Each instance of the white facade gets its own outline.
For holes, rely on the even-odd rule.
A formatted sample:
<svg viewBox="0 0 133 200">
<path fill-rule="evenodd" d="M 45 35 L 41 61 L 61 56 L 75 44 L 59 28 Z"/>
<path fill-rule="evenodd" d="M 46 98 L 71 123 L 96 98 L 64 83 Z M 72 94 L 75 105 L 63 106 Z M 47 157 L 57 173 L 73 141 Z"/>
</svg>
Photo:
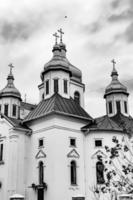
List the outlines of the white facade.
<svg viewBox="0 0 133 200">
<path fill-rule="evenodd" d="M 122 138 L 124 134 L 122 130 L 117 131 L 118 127 L 105 129 L 95 128 L 89 128 L 90 123 L 94 124 L 95 120 L 93 119 L 83 110 L 84 106 L 84 95 L 85 87 L 82 81 L 82 74 L 78 69 L 72 66 L 66 58 L 65 55 L 66 50 L 60 53 L 65 46 L 62 42 L 60 45 L 55 44 L 53 51 L 56 51 L 53 56 L 52 60 L 44 67 L 44 71 L 42 73 L 42 82 L 39 87 L 40 95 L 40 102 L 36 109 L 37 109 L 41 102 L 43 106 L 33 114 L 32 118 L 28 120 L 23 120 L 18 118 L 19 115 L 16 115 L 15 119 L 12 119 L 12 111 L 11 109 L 13 104 L 21 105 L 21 99 L 9 95 L 5 97 L 5 93 L 0 96 L 1 111 L 0 118 L 0 199 L 7 200 L 14 194 L 19 194 L 25 197 L 25 200 L 73 200 L 73 198 L 89 200 L 93 200 L 94 198 L 93 188 L 97 185 L 96 176 L 96 169 L 97 155 L 106 156 L 104 145 L 112 146 L 112 137 L 115 136 Z M 106 94 L 107 115 L 109 113 L 108 106 L 108 102 L 113 101 L 112 106 L 113 114 L 108 116 L 110 117 L 117 115 L 115 101 L 120 100 L 122 113 L 128 116 L 129 112 L 125 113 L 124 106 L 124 101 L 128 101 L 127 95 L 122 93 L 116 94 Z M 63 104 L 55 102 L 55 108 L 53 107 L 51 111 L 52 102 L 56 100 L 53 97 L 55 94 L 54 78 L 58 80 L 58 89 L 57 93 L 62 97 Z M 45 102 L 50 102 L 47 106 L 48 112 L 44 111 L 45 114 L 38 117 L 35 116 L 44 109 Z M 3 115 L 4 111 L 4 104 L 9 104 L 8 116 Z M 67 80 L 67 92 L 64 92 L 64 80 Z M 100 146 L 96 146 L 95 140 L 100 140 L 101 144 Z M 71 109 L 67 106 L 74 102 L 75 98 L 75 103 Z M 88 128 L 85 130 L 81 129 L 86 126 L 89 122 Z M 46 90 L 46 81 L 49 81 L 48 87 Z M 73 163 L 75 163 L 76 168 L 71 168 Z M 45 182 L 47 186 L 47 188 L 42 187 Z M 79 96 L 75 97 L 75 91 Z M 75 104 L 78 109 L 73 108 Z M 112 121 L 114 127 L 116 123 Z M 76 173 L 72 171 L 74 169 L 76 169 Z M 40 172 L 40 166 L 43 167 Z M 65 105 L 65 109 L 61 108 Z M 40 183 L 40 179 L 44 181 Z M 30 112 L 25 110 L 26 113 Z"/>
</svg>

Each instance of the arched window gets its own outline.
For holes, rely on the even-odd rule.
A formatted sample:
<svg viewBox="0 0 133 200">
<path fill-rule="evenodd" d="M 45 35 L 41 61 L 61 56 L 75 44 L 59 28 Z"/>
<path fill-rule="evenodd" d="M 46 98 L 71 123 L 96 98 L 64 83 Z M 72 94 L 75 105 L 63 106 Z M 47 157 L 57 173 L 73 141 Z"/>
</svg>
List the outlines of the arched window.
<svg viewBox="0 0 133 200">
<path fill-rule="evenodd" d="M 74 99 L 79 105 L 80 103 L 80 94 L 77 90 L 74 94 Z"/>
<path fill-rule="evenodd" d="M 77 184 L 77 176 L 76 163 L 75 161 L 71 161 L 70 168 L 70 172 L 71 184 L 73 185 Z"/>
<path fill-rule="evenodd" d="M 41 160 L 39 163 L 39 184 L 43 184 L 44 180 L 44 169 L 43 162 Z"/>
<path fill-rule="evenodd" d="M 44 98 L 44 92 L 42 95 L 42 101 Z"/>
<path fill-rule="evenodd" d="M 100 161 L 99 160 L 96 164 L 96 174 L 97 184 L 103 184 L 105 182 L 104 179 L 104 164 Z"/>
</svg>

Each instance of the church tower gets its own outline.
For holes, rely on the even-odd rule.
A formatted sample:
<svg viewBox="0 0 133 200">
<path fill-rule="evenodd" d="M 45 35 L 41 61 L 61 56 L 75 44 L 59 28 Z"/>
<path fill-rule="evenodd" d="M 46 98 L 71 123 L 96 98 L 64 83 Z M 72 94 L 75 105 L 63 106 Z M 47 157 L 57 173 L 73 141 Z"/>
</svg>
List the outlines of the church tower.
<svg viewBox="0 0 133 200">
<path fill-rule="evenodd" d="M 43 99 L 47 99 L 49 98 L 56 93 L 67 99 L 72 98 L 77 102 L 83 107 L 84 107 L 84 94 L 85 86 L 82 82 L 82 72 L 76 67 L 72 65 L 69 61 L 66 56 L 66 46 L 63 42 L 62 39 L 63 33 L 62 29 L 58 30 L 59 34 L 60 32 L 60 38 L 57 33 L 53 34 L 55 37 L 55 44 L 52 51 L 53 52 L 53 56 L 51 60 L 47 63 L 45 64 L 42 72 L 41 73 L 41 77 L 42 83 L 38 86 L 40 91 L 40 101 Z M 59 44 L 58 41 L 58 36 L 60 39 Z"/>
<path fill-rule="evenodd" d="M 9 117 L 18 119 L 20 116 L 20 107 L 21 99 L 21 95 L 17 88 L 14 85 L 14 77 L 12 73 L 12 71 L 13 65 L 11 64 L 8 66 L 10 67 L 10 71 L 9 74 L 7 78 L 7 84 L 0 92 L 0 107 L 1 113 L 2 113 L 7 116 Z"/>
<path fill-rule="evenodd" d="M 106 101 L 106 112 L 109 117 L 111 117 L 117 114 L 117 113 L 121 113 L 126 116 L 129 116 L 128 100 L 129 92 L 128 94 L 127 89 L 118 79 L 118 73 L 115 67 L 116 62 L 113 59 L 112 61 L 113 65 L 113 69 L 111 74 L 112 80 L 110 84 L 106 87 L 104 97 Z"/>
</svg>

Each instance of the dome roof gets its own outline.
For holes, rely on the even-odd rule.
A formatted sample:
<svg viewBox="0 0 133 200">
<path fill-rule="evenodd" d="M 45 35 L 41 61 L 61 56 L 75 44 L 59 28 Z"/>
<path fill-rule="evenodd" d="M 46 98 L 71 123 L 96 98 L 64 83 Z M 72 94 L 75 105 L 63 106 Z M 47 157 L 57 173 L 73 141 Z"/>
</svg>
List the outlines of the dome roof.
<svg viewBox="0 0 133 200">
<path fill-rule="evenodd" d="M 7 78 L 7 82 L 8 80 L 6 87 L 5 85 L 5 89 L 4 87 L 0 92 L 0 98 L 5 97 L 13 97 L 17 98 L 21 100 L 21 95 L 17 88 L 15 87 L 13 82 L 14 80 L 14 78 L 11 72 L 10 73 Z"/>
<path fill-rule="evenodd" d="M 66 57 L 66 48 L 65 44 L 61 43 L 59 44 L 55 44 L 53 48 L 53 56 L 51 60 L 47 63 L 44 66 L 44 68 L 42 72 L 41 73 L 41 78 L 43 81 L 44 74 L 49 71 L 52 70 L 60 70 L 58 69 L 66 71 L 69 73 L 70 73 L 71 79 L 75 80 L 79 82 L 83 81 L 82 80 L 82 74 L 80 70 L 76 67 L 71 64 Z"/>
<path fill-rule="evenodd" d="M 127 95 L 128 97 L 129 93 L 127 91 L 127 87 L 125 86 L 121 83 L 120 82 L 118 79 L 118 74 L 114 66 L 113 69 L 113 70 L 111 74 L 112 80 L 110 84 L 106 87 L 104 97 L 105 99 L 107 95 L 113 94 L 116 93 L 114 94 L 119 93 L 123 93 Z"/>
</svg>

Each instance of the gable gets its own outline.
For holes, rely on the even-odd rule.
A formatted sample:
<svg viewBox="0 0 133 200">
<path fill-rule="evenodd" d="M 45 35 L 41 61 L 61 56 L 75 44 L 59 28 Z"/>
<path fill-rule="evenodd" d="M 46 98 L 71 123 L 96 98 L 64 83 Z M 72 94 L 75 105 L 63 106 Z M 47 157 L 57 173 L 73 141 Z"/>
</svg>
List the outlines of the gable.
<svg viewBox="0 0 133 200">
<path fill-rule="evenodd" d="M 75 149 L 71 150 L 67 155 L 67 157 L 72 158 L 79 158 L 80 156 L 78 153 Z"/>
</svg>

